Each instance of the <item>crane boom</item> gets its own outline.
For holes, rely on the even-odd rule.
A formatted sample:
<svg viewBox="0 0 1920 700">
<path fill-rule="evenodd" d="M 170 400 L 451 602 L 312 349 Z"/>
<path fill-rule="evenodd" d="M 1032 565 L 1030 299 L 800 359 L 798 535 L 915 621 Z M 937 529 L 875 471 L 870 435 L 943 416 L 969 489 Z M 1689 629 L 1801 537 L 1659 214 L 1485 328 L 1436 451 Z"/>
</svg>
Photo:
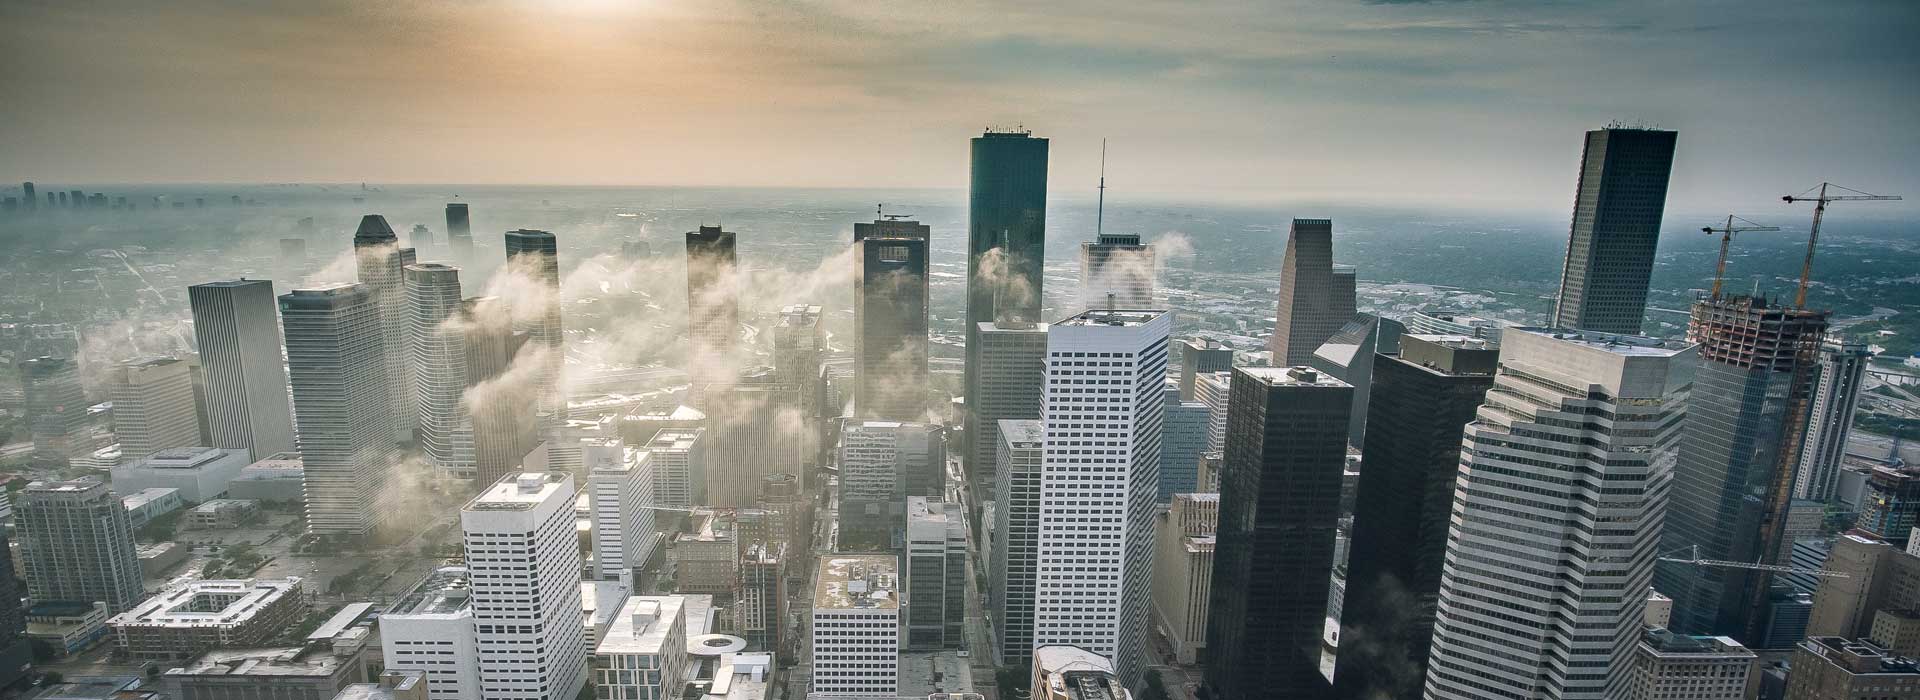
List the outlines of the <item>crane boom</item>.
<svg viewBox="0 0 1920 700">
<path fill-rule="evenodd" d="M 1701 230 L 1707 234 L 1722 233 L 1719 255 L 1713 284 L 1709 298 L 1716 300 L 1720 298 L 1726 265 L 1733 233 L 1753 231 L 1780 231 L 1779 227 L 1758 225 L 1754 222 L 1729 214 L 1726 226 L 1722 228 L 1705 227 Z M 1746 223 L 1746 226 L 1735 226 L 1736 219 Z"/>
<path fill-rule="evenodd" d="M 1699 558 L 1698 547 L 1693 546 L 1689 557 L 1665 556 L 1659 557 L 1659 561 L 1722 568 L 1734 568 L 1782 573 L 1803 574 L 1826 578 L 1850 578 L 1849 574 L 1842 572 L 1818 569 L 1735 561 L 1703 559 Z"/>
<path fill-rule="evenodd" d="M 1824 212 L 1829 202 L 1838 201 L 1901 201 L 1901 196 L 1891 196 L 1875 195 L 1823 182 L 1818 187 L 1819 194 L 1809 198 L 1804 192 L 1800 195 L 1789 195 L 1782 198 L 1786 202 L 1815 201 L 1816 205 L 1803 267 L 1796 295 L 1795 308 L 1805 309 L 1815 248 Z M 1857 193 L 1852 195 L 1827 195 L 1829 187 L 1836 187 Z"/>
</svg>

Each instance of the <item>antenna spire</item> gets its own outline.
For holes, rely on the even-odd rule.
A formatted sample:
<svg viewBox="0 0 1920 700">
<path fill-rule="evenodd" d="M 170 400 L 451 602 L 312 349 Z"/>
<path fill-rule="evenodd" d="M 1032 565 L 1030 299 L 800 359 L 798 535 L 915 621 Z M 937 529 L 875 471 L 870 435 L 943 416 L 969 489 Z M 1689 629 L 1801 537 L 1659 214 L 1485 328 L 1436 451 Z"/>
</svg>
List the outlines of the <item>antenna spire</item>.
<svg viewBox="0 0 1920 700">
<path fill-rule="evenodd" d="M 1102 138 L 1100 174 L 1098 188 L 1096 223 L 1096 242 L 1103 231 L 1104 205 L 1104 192 L 1105 188 L 1104 175 L 1106 156 L 1106 139 Z"/>
</svg>

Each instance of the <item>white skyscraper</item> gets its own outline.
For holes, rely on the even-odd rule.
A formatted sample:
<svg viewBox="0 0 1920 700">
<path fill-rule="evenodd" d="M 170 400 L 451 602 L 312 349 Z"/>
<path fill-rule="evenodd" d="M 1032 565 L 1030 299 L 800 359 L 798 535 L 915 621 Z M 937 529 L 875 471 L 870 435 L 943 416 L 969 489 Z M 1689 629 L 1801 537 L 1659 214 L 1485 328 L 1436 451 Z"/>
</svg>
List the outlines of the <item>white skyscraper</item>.
<svg viewBox="0 0 1920 700">
<path fill-rule="evenodd" d="M 1682 343 L 1591 332 L 1512 328 L 1503 333 L 1498 373 L 1474 421 L 1466 425 L 1425 687 L 1426 700 L 1563 698 L 1567 700 L 1621 697 L 1635 646 L 1641 639 L 1644 608 L 1675 464 L 1686 398 L 1691 388 L 1695 349 Z"/>
<path fill-rule="evenodd" d="M 1018 668 L 1030 665 L 1033 646 L 1034 609 L 1039 521 L 1040 469 L 1044 444 L 1042 423 L 1036 420 L 1001 420 L 998 427 L 997 473 L 1001 475 L 996 481 L 991 572 L 993 583 L 990 591 L 995 640 L 1000 644 L 1000 665 Z"/>
<path fill-rule="evenodd" d="M 113 428 L 120 445 L 123 462 L 132 462 L 165 449 L 196 446 L 200 441 L 191 372 L 188 363 L 172 357 L 155 357 L 126 362 L 116 366 L 110 372 L 108 386 L 110 399 L 113 403 Z"/>
<path fill-rule="evenodd" d="M 898 696 L 899 656 L 902 643 L 901 603 L 897 561 L 893 555 L 840 555 L 821 556 L 812 608 L 812 692 L 831 698 L 854 697 L 894 698 Z"/>
<path fill-rule="evenodd" d="M 1150 603 L 1150 576 L 1162 413 L 1172 313 L 1152 310 L 1090 310 L 1050 326 L 1042 423 L 1046 433 L 1041 470 L 1040 521 L 1034 627 L 1034 646 L 1074 645 L 1110 657 L 1123 680 L 1137 681 L 1145 661 L 1142 656 Z"/>
<path fill-rule="evenodd" d="M 645 447 L 651 457 L 654 499 L 656 504 L 676 508 L 687 508 L 705 504 L 705 477 L 706 451 L 704 439 L 706 432 L 704 428 L 668 428 L 657 431 Z"/>
<path fill-rule="evenodd" d="M 1225 441 L 1232 373 L 1229 371 L 1201 372 L 1196 377 L 1194 396 L 1196 401 L 1207 406 L 1208 414 L 1208 425 L 1205 452 L 1219 452 L 1225 449 Z"/>
<path fill-rule="evenodd" d="M 193 285 L 188 290 L 205 386 L 208 425 L 213 447 L 247 449 L 254 460 L 295 449 L 295 435 L 272 283 L 266 280 L 235 280 Z"/>
<path fill-rule="evenodd" d="M 392 437 L 396 440 L 410 440 L 416 417 L 411 358 L 408 353 L 409 317 L 402 270 L 416 261 L 414 248 L 401 248 L 395 233 L 382 215 L 365 215 L 360 223 L 353 240 L 358 280 L 365 288 L 380 314 L 386 372 L 395 389 L 389 393 L 389 418 L 396 422 Z"/>
<path fill-rule="evenodd" d="M 1138 234 L 1100 234 L 1095 242 L 1081 242 L 1080 306 L 1087 309 L 1137 309 L 1153 307 L 1156 282 L 1156 261 L 1154 245 L 1142 243 Z"/>
<path fill-rule="evenodd" d="M 628 447 L 620 438 L 597 438 L 583 441 L 583 459 L 588 478 L 592 518 L 592 535 L 596 574 L 602 580 L 620 580 L 621 575 L 641 568 L 653 554 L 660 536 L 656 520 L 657 511 L 652 510 L 654 485 L 650 452 Z"/>
<path fill-rule="evenodd" d="M 408 334 L 416 402 L 409 407 L 419 431 L 421 448 L 437 467 L 464 478 L 471 478 L 475 467 L 470 421 L 463 397 L 468 383 L 465 332 L 449 323 L 459 315 L 463 306 L 458 268 L 436 263 L 408 265 L 404 270 L 404 287 L 409 315 Z"/>
<path fill-rule="evenodd" d="M 280 297 L 280 312 L 285 331 L 289 372 L 300 430 L 299 451 L 303 454 L 306 503 L 310 532 L 323 535 L 360 536 L 375 530 L 389 514 L 377 506 L 390 466 L 397 460 L 390 400 L 392 388 L 387 369 L 381 314 L 363 284 L 340 284 L 312 289 L 297 289 Z"/>
<path fill-rule="evenodd" d="M 1864 344 L 1848 343 L 1831 338 L 1822 343 L 1818 385 L 1815 391 L 1796 477 L 1793 497 L 1826 503 L 1834 497 L 1841 460 L 1844 455 L 1872 352 Z"/>
<path fill-rule="evenodd" d="M 586 647 L 580 589 L 580 566 L 574 515 L 576 492 L 571 474 L 531 472 L 510 474 L 485 489 L 460 511 L 468 567 L 474 572 L 471 589 L 479 664 L 479 697 L 488 700 L 572 700 L 586 682 Z"/>
</svg>

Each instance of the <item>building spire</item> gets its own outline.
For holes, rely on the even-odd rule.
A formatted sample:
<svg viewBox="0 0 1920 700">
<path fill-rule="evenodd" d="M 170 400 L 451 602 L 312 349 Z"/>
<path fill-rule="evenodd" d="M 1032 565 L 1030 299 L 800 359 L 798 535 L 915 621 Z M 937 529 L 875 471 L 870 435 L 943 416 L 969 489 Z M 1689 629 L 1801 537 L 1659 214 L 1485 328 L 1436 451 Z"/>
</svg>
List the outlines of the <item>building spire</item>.
<svg viewBox="0 0 1920 700">
<path fill-rule="evenodd" d="M 1103 231 L 1104 199 L 1105 184 L 1104 179 L 1104 173 L 1106 157 L 1106 138 L 1102 139 L 1100 174 L 1098 188 L 1097 212 L 1096 217 L 1096 241 Z"/>
</svg>

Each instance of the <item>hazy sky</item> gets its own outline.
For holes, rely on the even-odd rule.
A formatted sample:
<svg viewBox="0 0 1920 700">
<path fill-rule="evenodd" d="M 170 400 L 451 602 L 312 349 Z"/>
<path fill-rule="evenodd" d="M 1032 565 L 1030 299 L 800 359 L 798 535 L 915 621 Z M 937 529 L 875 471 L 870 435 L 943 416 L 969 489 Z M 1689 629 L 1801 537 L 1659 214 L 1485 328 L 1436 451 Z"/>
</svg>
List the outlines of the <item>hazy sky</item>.
<svg viewBox="0 0 1920 700">
<path fill-rule="evenodd" d="M 1120 2 L 1113 0 L 878 2 L 871 0 L 348 0 L 0 0 L 0 177 L 54 182 L 307 181 L 961 187 L 967 179 L 967 140 L 987 125 L 1023 125 L 1053 139 L 1054 192 L 1092 190 L 1101 136 L 1109 138 L 1111 193 L 1196 194 L 1233 199 L 1395 201 L 1562 210 L 1570 203 L 1582 131 L 1618 119 L 1680 130 L 1674 207 L 1750 211 L 1825 179 L 1867 190 L 1920 196 L 1920 3 L 1912 0 L 1667 0 L 1387 2 Z"/>
</svg>

